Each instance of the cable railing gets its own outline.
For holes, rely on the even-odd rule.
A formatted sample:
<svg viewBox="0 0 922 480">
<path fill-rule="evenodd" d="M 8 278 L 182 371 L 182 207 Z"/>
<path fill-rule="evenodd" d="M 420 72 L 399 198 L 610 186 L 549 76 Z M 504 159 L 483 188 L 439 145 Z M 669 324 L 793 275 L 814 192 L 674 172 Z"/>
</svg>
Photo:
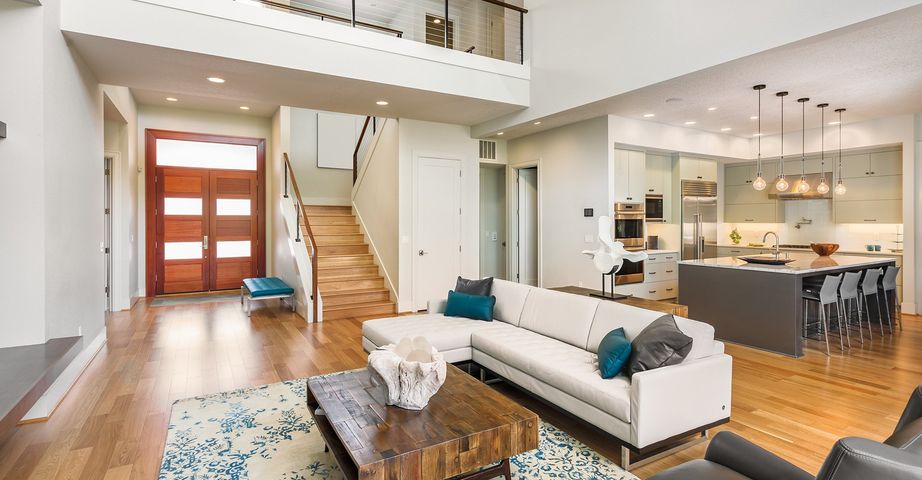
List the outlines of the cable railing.
<svg viewBox="0 0 922 480">
<path fill-rule="evenodd" d="M 280 10 L 390 35 L 436 46 L 507 61 L 524 64 L 524 16 L 528 12 L 523 5 L 525 0 L 379 0 L 372 2 L 357 0 L 234 0 Z"/>
<path fill-rule="evenodd" d="M 289 193 L 289 182 L 294 194 L 293 202 L 298 219 L 298 224 L 296 230 L 295 242 L 302 242 L 302 225 L 306 228 L 308 243 L 307 247 L 311 260 L 311 297 L 313 320 L 315 323 L 319 317 L 319 304 L 320 302 L 318 280 L 318 254 L 315 240 L 308 216 L 304 211 L 304 205 L 289 157 L 287 153 L 283 153 L 284 161 L 284 198 L 290 198 Z"/>
</svg>

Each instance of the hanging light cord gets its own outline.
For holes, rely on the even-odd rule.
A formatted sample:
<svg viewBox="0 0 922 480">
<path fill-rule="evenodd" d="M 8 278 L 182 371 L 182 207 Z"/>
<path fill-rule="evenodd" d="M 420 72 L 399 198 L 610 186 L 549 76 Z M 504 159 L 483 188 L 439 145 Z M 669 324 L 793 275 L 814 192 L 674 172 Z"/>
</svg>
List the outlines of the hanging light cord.
<svg viewBox="0 0 922 480">
<path fill-rule="evenodd" d="M 801 102 L 802 106 L 802 179 L 805 178 L 805 105 L 805 101 Z"/>
<path fill-rule="evenodd" d="M 822 107 L 821 110 L 821 166 L 822 180 L 825 184 L 825 166 L 824 159 L 825 161 L 824 152 L 824 133 L 825 119 L 824 115 L 826 107 Z"/>
<path fill-rule="evenodd" d="M 781 143 L 780 158 L 779 162 L 780 166 L 780 173 L 779 178 L 784 178 L 784 152 L 783 148 L 784 144 L 783 142 L 784 130 L 784 96 L 781 96 L 781 137 L 780 135 Z"/>
<path fill-rule="evenodd" d="M 758 89 L 758 133 L 757 138 L 758 144 L 757 171 L 757 177 L 762 177 L 762 171 L 761 148 L 761 138 L 762 134 L 761 129 L 761 90 L 763 89 Z"/>
<path fill-rule="evenodd" d="M 839 174 L 839 182 L 843 181 L 842 180 L 842 122 L 842 113 L 840 108 L 839 113 L 838 126 L 839 133 L 838 146 L 838 152 Z"/>
</svg>

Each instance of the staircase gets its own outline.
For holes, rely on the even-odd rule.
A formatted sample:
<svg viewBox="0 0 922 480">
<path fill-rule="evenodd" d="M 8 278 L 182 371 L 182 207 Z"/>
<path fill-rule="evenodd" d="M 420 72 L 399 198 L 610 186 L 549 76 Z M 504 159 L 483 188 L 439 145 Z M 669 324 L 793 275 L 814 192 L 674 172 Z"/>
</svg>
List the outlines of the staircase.
<svg viewBox="0 0 922 480">
<path fill-rule="evenodd" d="M 328 320 L 357 317 L 362 318 L 382 317 L 395 314 L 396 308 L 388 290 L 352 211 L 350 206 L 322 206 L 304 205 L 304 211 L 309 219 L 318 250 L 318 284 L 323 304 L 323 319 Z"/>
</svg>

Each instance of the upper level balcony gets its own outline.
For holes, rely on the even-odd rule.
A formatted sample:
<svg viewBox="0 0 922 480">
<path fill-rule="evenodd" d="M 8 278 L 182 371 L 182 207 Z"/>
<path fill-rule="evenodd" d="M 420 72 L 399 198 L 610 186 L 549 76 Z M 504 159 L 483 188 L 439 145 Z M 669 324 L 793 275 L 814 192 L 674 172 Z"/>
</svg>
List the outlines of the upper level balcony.
<svg viewBox="0 0 922 480">
<path fill-rule="evenodd" d="M 515 63 L 523 64 L 525 59 L 523 45 L 525 15 L 528 11 L 522 6 L 523 0 L 513 0 L 509 2 L 498 0 L 247 0 L 232 0 L 258 7 L 280 10 L 422 43 Z"/>
</svg>

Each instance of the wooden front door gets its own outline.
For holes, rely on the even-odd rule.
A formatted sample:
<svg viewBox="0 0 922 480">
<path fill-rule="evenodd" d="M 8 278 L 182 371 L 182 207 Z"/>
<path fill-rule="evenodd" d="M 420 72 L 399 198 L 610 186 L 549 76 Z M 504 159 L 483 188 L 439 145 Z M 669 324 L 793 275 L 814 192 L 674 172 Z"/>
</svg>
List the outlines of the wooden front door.
<svg viewBox="0 0 922 480">
<path fill-rule="evenodd" d="M 147 131 L 147 163 L 150 173 L 147 183 L 148 295 L 239 289 L 243 279 L 265 275 L 264 221 L 264 141 L 260 139 L 221 137 L 151 130 Z M 162 151 L 158 160 L 158 145 Z"/>
</svg>

